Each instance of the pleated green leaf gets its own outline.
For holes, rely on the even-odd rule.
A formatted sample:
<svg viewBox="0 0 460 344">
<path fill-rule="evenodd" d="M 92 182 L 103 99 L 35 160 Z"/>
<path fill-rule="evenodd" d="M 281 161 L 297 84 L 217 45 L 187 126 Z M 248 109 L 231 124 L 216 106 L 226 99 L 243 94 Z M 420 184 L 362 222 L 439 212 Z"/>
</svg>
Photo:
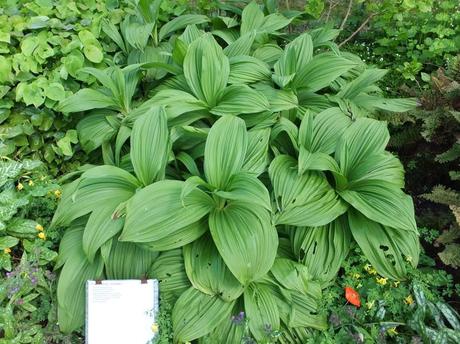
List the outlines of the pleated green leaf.
<svg viewBox="0 0 460 344">
<path fill-rule="evenodd" d="M 270 112 L 278 112 L 286 110 L 294 109 L 298 107 L 298 100 L 296 94 L 291 90 L 280 90 L 272 88 L 270 85 L 260 84 L 256 84 L 255 87 L 256 89 L 264 94 L 268 100 L 270 105 Z"/>
<path fill-rule="evenodd" d="M 230 58 L 233 57 L 243 57 L 243 55 L 250 55 L 251 49 L 255 39 L 256 35 L 256 31 L 252 31 L 240 36 L 237 40 L 236 40 L 231 43 L 223 50 L 224 54 Z"/>
<path fill-rule="evenodd" d="M 82 229 L 70 232 L 70 237 L 65 234 L 63 239 L 67 242 L 65 246 L 72 247 L 72 251 L 64 253 L 66 256 L 65 263 L 60 273 L 57 288 L 58 312 L 58 318 L 59 326 L 62 332 L 67 333 L 77 330 L 84 324 L 85 312 L 85 286 L 87 280 L 101 278 L 103 275 L 103 265 L 102 261 L 99 257 L 92 264 L 87 260 L 81 246 L 82 234 Z M 71 238 L 72 242 L 69 242 Z"/>
<path fill-rule="evenodd" d="M 77 112 L 95 109 L 106 108 L 117 108 L 117 104 L 114 99 L 101 92 L 97 90 L 91 89 L 82 89 L 77 92 L 71 96 L 66 98 L 59 103 L 57 110 L 65 113 L 72 112 Z"/>
<path fill-rule="evenodd" d="M 151 250 L 158 251 L 164 251 L 174 249 L 188 244 L 192 242 L 201 237 L 204 233 L 208 231 L 208 227 L 207 218 L 205 217 L 193 223 L 170 232 L 169 236 L 161 237 L 160 239 L 146 242 L 139 244 Z"/>
<path fill-rule="evenodd" d="M 161 292 L 161 297 L 169 303 L 174 304 L 178 297 L 191 286 L 190 282 L 186 274 L 183 258 L 182 249 L 175 249 L 160 253 L 153 263 L 149 271 L 148 276 L 150 278 L 158 279 Z"/>
<path fill-rule="evenodd" d="M 163 179 L 171 147 L 167 122 L 167 116 L 163 107 L 155 107 L 142 116 L 136 119 L 131 134 L 131 160 L 136 174 L 139 179 L 144 185 L 148 185 L 157 180 Z"/>
<path fill-rule="evenodd" d="M 120 232 L 124 224 L 124 219 L 114 216 L 114 212 L 121 203 L 128 199 L 116 198 L 116 196 L 113 200 L 107 201 L 95 211 L 92 212 L 87 222 L 83 236 L 83 249 L 89 261 L 93 262 L 95 256 L 98 250 L 105 242 L 113 237 Z"/>
<path fill-rule="evenodd" d="M 224 89 L 219 97 L 217 105 L 210 110 L 211 113 L 218 115 L 233 115 L 255 113 L 269 110 L 269 103 L 264 94 L 257 91 L 244 84 L 239 84 L 237 85 L 232 85 Z"/>
<path fill-rule="evenodd" d="M 272 331 L 279 331 L 280 323 L 280 318 L 277 303 L 269 288 L 262 284 L 253 283 L 248 286 L 244 293 L 244 301 L 246 313 L 249 321 L 249 328 L 255 339 L 260 342 L 268 339 L 269 335 L 267 332 L 267 327 Z"/>
<path fill-rule="evenodd" d="M 175 305 L 172 314 L 172 320 L 174 331 L 174 337 L 175 341 L 182 342 L 192 341 L 209 333 L 221 322 L 229 318 L 235 302 L 226 302 L 216 296 L 211 296 L 203 293 L 191 287 L 181 295 Z"/>
<path fill-rule="evenodd" d="M 292 243 L 293 250 L 295 254 L 306 267 L 312 279 L 320 281 L 323 286 L 325 286 L 334 279 L 349 251 L 351 240 L 351 235 L 348 224 L 348 220 L 346 216 L 341 216 L 332 222 L 324 226 L 314 227 L 292 227 L 289 231 Z"/>
<path fill-rule="evenodd" d="M 257 82 L 266 80 L 270 80 L 271 72 L 269 66 L 264 62 L 254 57 L 248 56 L 236 56 L 230 58 L 230 71 L 228 83 L 233 84 L 249 84 Z"/>
<path fill-rule="evenodd" d="M 367 87 L 374 85 L 378 81 L 384 77 L 387 71 L 382 69 L 366 69 L 363 73 L 356 78 L 349 82 L 343 87 L 341 89 L 337 94 L 338 97 L 346 98 L 351 99 L 355 97 L 359 94 L 365 91 Z"/>
<path fill-rule="evenodd" d="M 105 262 L 105 267 L 106 277 L 109 279 L 138 279 L 146 277 L 152 264 L 158 256 L 158 253 L 150 250 L 145 249 L 133 243 L 120 242 L 115 238 L 113 240 L 108 258 Z"/>
<path fill-rule="evenodd" d="M 301 68 L 309 63 L 313 56 L 313 43 L 311 37 L 308 33 L 304 33 L 295 39 L 286 46 L 283 53 L 275 64 L 274 67 L 274 71 L 273 80 L 282 88 L 286 87 L 289 82 L 294 79 L 295 75 Z"/>
<path fill-rule="evenodd" d="M 308 289 L 308 285 L 311 279 L 309 270 L 305 265 L 301 264 L 289 259 L 283 258 L 277 258 L 274 263 L 270 271 L 273 276 L 282 287 L 287 289 L 294 290 L 298 291 L 302 293 L 307 293 Z"/>
<path fill-rule="evenodd" d="M 324 153 L 318 152 L 313 153 L 301 146 L 299 149 L 299 157 L 298 159 L 299 163 L 298 168 L 299 174 L 303 174 L 306 170 L 329 171 L 340 173 L 338 165 L 336 161 L 329 155 Z"/>
<path fill-rule="evenodd" d="M 224 54 L 221 48 L 210 34 L 205 34 L 190 44 L 183 64 L 184 73 L 187 83 L 196 97 L 205 102 L 211 107 L 215 106 L 217 102 L 218 96 L 223 90 L 227 84 L 230 68 L 228 58 Z"/>
<path fill-rule="evenodd" d="M 383 226 L 376 222 L 368 219 L 357 211 L 353 210 L 348 213 L 351 232 L 366 257 L 381 275 L 397 280 L 405 278 L 408 261 L 415 268 L 418 262 L 420 251 L 420 246 L 417 232 L 413 231 L 409 232 L 404 230 Z"/>
<path fill-rule="evenodd" d="M 162 26 L 159 32 L 159 39 L 160 41 L 169 34 L 186 27 L 189 25 L 193 25 L 205 23 L 209 21 L 208 17 L 204 15 L 194 14 L 185 14 L 180 16 L 173 19 Z"/>
<path fill-rule="evenodd" d="M 354 185 L 352 190 L 348 190 L 338 191 L 341 197 L 353 207 L 369 219 L 386 226 L 410 232 L 417 232 L 417 227 L 415 221 L 413 203 L 411 197 L 407 195 L 402 191 L 390 183 L 376 180 L 370 180 Z"/>
<path fill-rule="evenodd" d="M 243 10 L 241 17 L 241 24 L 240 28 L 241 36 L 251 31 L 259 28 L 263 24 L 264 20 L 264 15 L 258 4 L 254 1 L 250 2 Z"/>
<path fill-rule="evenodd" d="M 233 317 L 225 319 L 220 323 L 217 326 L 213 331 L 206 336 L 199 339 L 199 344 L 230 343 L 241 343 L 245 334 L 245 327 L 243 318 L 240 322 L 239 318 L 240 314 L 244 311 L 244 306 L 241 297 L 235 304 L 231 313 Z M 233 319 L 234 316 L 237 319 Z"/>
<path fill-rule="evenodd" d="M 286 155 L 278 155 L 272 162 L 269 168 L 269 174 L 273 185 L 275 198 L 277 201 L 277 213 L 276 224 L 286 224 L 298 226 L 310 226 L 312 227 L 324 225 L 332 221 L 347 210 L 347 206 L 344 202 L 340 200 L 323 175 L 319 172 L 309 171 L 299 176 L 297 172 L 298 167 L 294 159 Z"/>
<path fill-rule="evenodd" d="M 208 182 L 218 189 L 224 189 L 232 175 L 240 171 L 243 165 L 247 149 L 248 137 L 245 124 L 243 120 L 233 116 L 224 116 L 214 123 L 208 135 L 205 148 L 204 171 Z"/>
<path fill-rule="evenodd" d="M 196 222 L 208 214 L 213 206 L 212 199 L 202 191 L 196 188 L 181 199 L 181 195 L 184 183 L 180 181 L 164 180 L 150 185 L 142 189 L 136 193 L 127 205 L 127 212 L 125 224 L 120 240 L 125 241 L 148 243 L 148 242 L 157 241 L 164 238 L 168 242 L 168 236 L 179 230 Z"/>
<path fill-rule="evenodd" d="M 115 115 L 106 112 L 98 112 L 85 117 L 77 124 L 77 130 L 80 143 L 84 151 L 88 153 L 100 147 L 105 142 L 109 141 L 115 134 L 117 129 L 110 123 L 113 123 L 115 119 Z"/>
<path fill-rule="evenodd" d="M 227 302 L 237 299 L 243 292 L 243 287 L 228 269 L 209 235 L 205 235 L 201 238 L 183 248 L 186 273 L 193 286 L 200 291 L 211 296 L 216 296 Z"/>
<path fill-rule="evenodd" d="M 265 209 L 259 206 L 252 204 L 233 201 L 224 208 L 213 210 L 210 215 L 209 224 L 211 234 L 218 250 L 230 270 L 243 285 L 247 285 L 250 282 L 261 278 L 271 267 L 275 258 L 278 244 L 278 238 L 276 230 L 271 221 L 269 212 Z"/>
<path fill-rule="evenodd" d="M 360 94 L 353 99 L 354 103 L 367 109 L 371 111 L 377 109 L 394 112 L 404 112 L 412 110 L 416 108 L 417 104 L 417 100 L 414 98 L 406 98 L 390 99 L 379 96 L 363 94 Z"/>
<path fill-rule="evenodd" d="M 269 128 L 255 130 L 253 129 L 248 132 L 248 146 L 246 154 L 242 168 L 242 171 L 251 173 L 257 176 L 261 174 L 265 171 L 268 164 L 268 145 L 270 137 L 270 130 Z"/>
<path fill-rule="evenodd" d="M 365 182 L 367 180 L 377 180 L 392 184 L 397 188 L 404 188 L 404 170 L 403 166 L 399 160 L 389 152 L 382 152 L 384 153 L 373 154 L 364 159 L 350 170 L 347 176 L 348 182 L 348 187 L 353 190 L 355 185 Z"/>
<path fill-rule="evenodd" d="M 264 184 L 256 177 L 248 173 L 240 172 L 231 177 L 224 191 L 216 191 L 215 194 L 220 197 L 225 199 L 250 203 L 263 207 L 268 210 L 271 210 L 270 195 Z"/>
<path fill-rule="evenodd" d="M 72 220 L 103 207 L 105 203 L 114 199 L 129 199 L 140 184 L 136 178 L 126 171 L 116 167 L 107 165 L 95 167 L 90 169 L 83 174 L 81 178 L 64 187 L 62 199 L 54 215 L 52 224 L 53 226 L 64 225 L 68 225 Z"/>
<path fill-rule="evenodd" d="M 359 164 L 373 154 L 383 153 L 386 146 L 387 146 L 390 136 L 386 124 L 377 120 L 366 118 L 359 118 L 350 126 L 346 129 L 337 144 L 335 155 L 336 159 L 339 163 L 341 170 L 344 174 L 346 176 Z"/>
<path fill-rule="evenodd" d="M 260 46 L 254 51 L 252 55 L 256 58 L 260 60 L 265 62 L 271 66 L 273 66 L 280 57 L 282 55 L 283 51 L 277 44 L 265 44 L 261 46 Z"/>
<path fill-rule="evenodd" d="M 351 119 L 347 116 L 337 107 L 332 107 L 315 115 L 310 112 L 307 112 L 302 120 L 299 130 L 299 144 L 305 147 L 309 152 L 321 152 L 327 154 L 332 154 L 335 150 L 338 141 L 344 132 L 352 123 Z"/>
<path fill-rule="evenodd" d="M 356 63 L 339 56 L 325 54 L 321 54 L 314 57 L 309 63 L 305 65 L 297 72 L 293 81 L 293 87 L 299 88 L 313 92 L 317 91 L 328 86 L 336 79 L 348 71 L 356 65 Z"/>
</svg>

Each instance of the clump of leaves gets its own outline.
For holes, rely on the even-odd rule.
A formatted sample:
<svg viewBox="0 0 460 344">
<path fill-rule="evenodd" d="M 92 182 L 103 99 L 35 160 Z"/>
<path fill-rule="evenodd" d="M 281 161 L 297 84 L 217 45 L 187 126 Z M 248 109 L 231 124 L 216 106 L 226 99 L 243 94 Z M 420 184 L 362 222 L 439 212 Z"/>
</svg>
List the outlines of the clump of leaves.
<svg viewBox="0 0 460 344">
<path fill-rule="evenodd" d="M 87 133 L 88 151 L 98 152 L 101 146 L 103 166 L 87 166 L 72 174 L 64 187 L 62 199 L 53 219 L 53 226 L 67 228 L 61 244 L 57 268 L 62 268 L 57 289 L 60 327 L 65 333 L 78 329 L 84 321 L 84 283 L 89 278 L 136 278 L 146 275 L 159 279 L 163 297 L 173 305 L 172 320 L 175 341 L 240 342 L 245 337 L 267 344 L 282 339 L 281 333 L 304 335 L 312 328 L 324 330 L 327 326 L 326 317 L 319 307 L 322 291 L 335 277 L 354 241 L 379 272 L 390 279 L 405 278 L 408 262 L 416 267 L 419 255 L 418 232 L 415 224 L 412 201 L 402 190 L 404 185 L 403 170 L 398 159 L 385 150 L 390 136 L 385 123 L 366 117 L 377 110 L 406 111 L 416 105 L 414 99 L 385 99 L 375 83 L 383 77 L 385 71 L 368 67 L 356 56 L 340 52 L 333 42 L 337 30 L 320 29 L 304 33 L 287 44 L 278 44 L 278 37 L 291 20 L 278 13 L 265 14 L 256 2 L 252 2 L 235 18 L 224 17 L 211 21 L 200 17 L 184 15 L 160 27 L 145 8 L 141 8 L 142 18 L 158 35 L 148 36 L 142 46 L 169 51 L 167 62 L 136 62 L 122 68 L 116 67 L 104 71 L 92 69 L 102 86 L 81 90 L 60 103 L 61 110 L 66 112 L 105 109 L 93 122 L 82 120 Z M 141 94 L 136 82 L 128 82 L 125 72 L 133 70 L 149 91 Z M 230 320 L 243 312 L 247 318 L 247 329 Z"/>
</svg>

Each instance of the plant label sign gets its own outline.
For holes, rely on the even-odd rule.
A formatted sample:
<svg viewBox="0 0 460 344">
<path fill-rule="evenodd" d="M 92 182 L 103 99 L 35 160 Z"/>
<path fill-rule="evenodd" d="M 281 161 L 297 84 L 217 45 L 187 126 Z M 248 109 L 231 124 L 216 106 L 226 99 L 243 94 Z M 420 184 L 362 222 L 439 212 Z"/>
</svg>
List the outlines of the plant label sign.
<svg viewBox="0 0 460 344">
<path fill-rule="evenodd" d="M 159 289 L 157 280 L 106 280 L 100 281 L 88 280 L 86 286 L 86 344 L 127 344 L 147 344 L 156 336 L 158 329 L 156 322 L 156 315 L 158 311 L 158 302 Z"/>
</svg>

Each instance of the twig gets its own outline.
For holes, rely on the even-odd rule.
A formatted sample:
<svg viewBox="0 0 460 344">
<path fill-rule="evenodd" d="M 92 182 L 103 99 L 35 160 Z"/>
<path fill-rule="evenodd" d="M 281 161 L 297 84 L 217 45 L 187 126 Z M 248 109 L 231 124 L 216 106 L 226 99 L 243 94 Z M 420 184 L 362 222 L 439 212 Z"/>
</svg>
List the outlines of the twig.
<svg viewBox="0 0 460 344">
<path fill-rule="evenodd" d="M 331 13 L 332 10 L 337 6 L 339 2 L 335 2 L 332 0 L 330 1 L 329 2 L 329 7 L 327 13 L 325 22 L 327 23 L 329 20 Z"/>
<path fill-rule="evenodd" d="M 373 13 L 371 14 L 370 14 L 364 22 L 352 33 L 349 37 L 339 44 L 339 47 L 343 46 L 345 44 L 349 41 L 357 34 L 362 30 L 371 19 L 373 17 L 377 14 Z"/>
<path fill-rule="evenodd" d="M 353 0 L 350 0 L 348 6 L 347 11 L 343 20 L 340 26 L 340 30 L 342 30 L 344 28 L 348 18 L 351 12 L 352 7 L 353 3 Z"/>
</svg>

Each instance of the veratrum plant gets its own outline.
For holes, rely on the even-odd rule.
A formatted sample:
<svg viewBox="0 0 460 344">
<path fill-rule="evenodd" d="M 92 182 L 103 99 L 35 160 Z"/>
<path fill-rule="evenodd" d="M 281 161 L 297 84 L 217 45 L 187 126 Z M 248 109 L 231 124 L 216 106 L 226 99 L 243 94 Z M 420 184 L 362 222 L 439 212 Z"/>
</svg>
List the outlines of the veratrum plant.
<svg viewBox="0 0 460 344">
<path fill-rule="evenodd" d="M 197 339 L 199 343 L 240 343 L 248 334 L 261 343 L 308 337 L 308 328 L 326 329 L 325 313 L 318 308 L 323 288 L 332 283 L 354 240 L 380 274 L 393 279 L 404 279 L 407 263 L 417 265 L 419 246 L 411 199 L 403 191 L 403 168 L 397 159 L 385 150 L 389 137 L 385 123 L 365 117 L 376 109 L 404 111 L 416 103 L 411 99 L 383 99 L 375 82 L 383 76 L 383 71 L 368 68 L 355 56 L 339 52 L 332 40 L 337 32 L 323 29 L 303 34 L 282 48 L 278 43 L 279 31 L 291 21 L 278 13 L 266 16 L 254 1 L 244 9 L 240 20 L 226 17 L 189 25 L 179 34 L 166 29 L 172 58 L 167 64 L 148 65 L 154 70 L 138 71 L 140 82 L 148 83 L 149 98 L 130 103 L 129 109 L 121 106 L 109 79 L 95 70 L 89 71 L 101 81 L 107 105 L 82 120 L 79 133 L 81 142 L 91 142 L 89 151 L 102 144 L 104 166 L 87 166 L 77 179 L 67 185 L 53 222 L 55 226 L 69 226 L 62 242 L 59 264 L 62 269 L 58 285 L 59 321 L 62 330 L 67 332 L 80 328 L 84 317 L 84 281 L 90 278 L 137 278 L 146 276 L 159 279 L 162 297 L 174 306 L 172 317 L 175 342 L 181 343 Z M 60 104 L 65 109 L 78 107 L 76 95 Z M 245 313 L 247 327 L 231 319 L 231 315 Z M 148 80 L 148 73 L 162 71 L 164 77 Z M 134 85 L 128 95 L 134 98 L 140 93 Z M 104 125 L 111 115 L 116 122 L 115 126 Z M 99 142 L 86 136 L 98 132 Z"/>
</svg>

